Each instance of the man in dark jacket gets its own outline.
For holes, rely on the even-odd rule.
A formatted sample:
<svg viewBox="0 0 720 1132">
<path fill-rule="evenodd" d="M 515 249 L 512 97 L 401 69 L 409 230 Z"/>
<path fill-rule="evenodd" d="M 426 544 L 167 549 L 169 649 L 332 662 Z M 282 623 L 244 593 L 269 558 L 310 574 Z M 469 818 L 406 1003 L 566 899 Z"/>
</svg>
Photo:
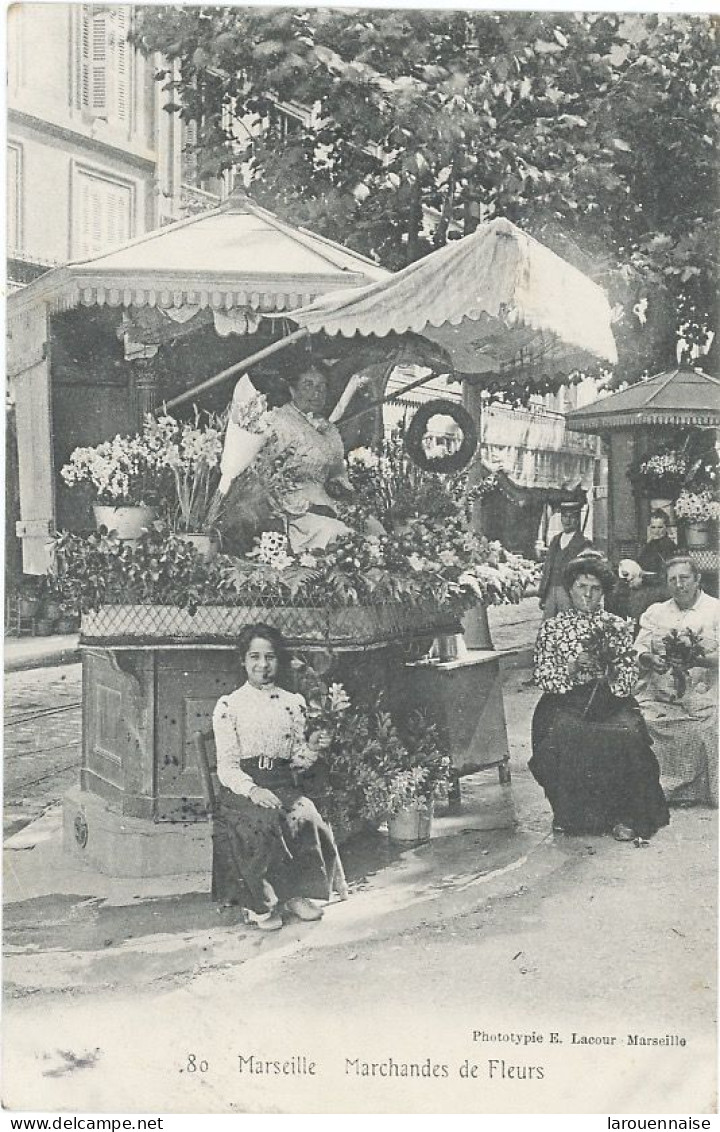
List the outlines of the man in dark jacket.
<svg viewBox="0 0 720 1132">
<path fill-rule="evenodd" d="M 679 553 L 677 545 L 669 535 L 668 528 L 669 523 L 667 513 L 661 509 L 653 509 L 650 514 L 648 529 L 648 540 L 638 556 L 638 562 L 645 574 L 650 574 L 654 577 L 648 581 L 654 586 L 663 587 L 664 569 L 665 562 Z M 654 600 L 665 600 L 660 597 Z"/>
<path fill-rule="evenodd" d="M 579 501 L 562 502 L 560 508 L 562 531 L 551 540 L 545 560 L 539 588 L 540 606 L 546 619 L 563 609 L 568 609 L 571 603 L 563 582 L 566 567 L 571 560 L 575 558 L 585 549 L 591 547 L 591 542 L 580 531 L 582 505 Z"/>
</svg>

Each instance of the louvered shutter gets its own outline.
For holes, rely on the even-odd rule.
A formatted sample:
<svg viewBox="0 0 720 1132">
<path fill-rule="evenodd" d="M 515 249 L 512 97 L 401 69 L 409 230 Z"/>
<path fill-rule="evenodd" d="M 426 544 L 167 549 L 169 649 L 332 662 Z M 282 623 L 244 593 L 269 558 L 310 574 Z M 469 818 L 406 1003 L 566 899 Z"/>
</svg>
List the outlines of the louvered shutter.
<svg viewBox="0 0 720 1132">
<path fill-rule="evenodd" d="M 91 103 L 91 10 L 89 6 L 84 5 L 81 10 L 80 62 L 80 87 L 79 92 L 80 106 L 84 109 L 90 109 Z"/>
<path fill-rule="evenodd" d="M 126 8 L 117 8 L 112 11 L 111 16 L 109 43 L 110 52 L 109 69 L 113 76 L 115 85 L 114 96 L 111 106 L 114 115 L 121 124 L 128 124 L 130 117 L 130 95 L 131 53 L 127 37 L 130 27 L 130 11 Z"/>
<path fill-rule="evenodd" d="M 108 77 L 107 73 L 108 37 L 108 17 L 106 13 L 92 15 L 91 28 L 91 50 L 92 54 L 91 71 L 91 109 L 93 114 L 99 117 L 107 117 Z"/>
<path fill-rule="evenodd" d="M 77 171 L 77 206 L 76 216 L 78 239 L 74 254 L 81 259 L 101 252 L 132 237 L 132 187 L 87 172 Z"/>
</svg>

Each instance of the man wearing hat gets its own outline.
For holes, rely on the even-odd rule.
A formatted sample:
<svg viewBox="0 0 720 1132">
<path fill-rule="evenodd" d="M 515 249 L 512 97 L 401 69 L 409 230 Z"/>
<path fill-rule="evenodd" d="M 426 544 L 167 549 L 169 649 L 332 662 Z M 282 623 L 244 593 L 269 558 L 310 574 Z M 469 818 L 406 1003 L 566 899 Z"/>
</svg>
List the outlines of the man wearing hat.
<svg viewBox="0 0 720 1132">
<path fill-rule="evenodd" d="M 570 607 L 570 599 L 563 582 L 566 566 L 585 549 L 593 545 L 580 531 L 582 504 L 578 499 L 560 503 L 562 531 L 551 540 L 543 568 L 539 589 L 540 606 L 545 620 Z"/>
</svg>

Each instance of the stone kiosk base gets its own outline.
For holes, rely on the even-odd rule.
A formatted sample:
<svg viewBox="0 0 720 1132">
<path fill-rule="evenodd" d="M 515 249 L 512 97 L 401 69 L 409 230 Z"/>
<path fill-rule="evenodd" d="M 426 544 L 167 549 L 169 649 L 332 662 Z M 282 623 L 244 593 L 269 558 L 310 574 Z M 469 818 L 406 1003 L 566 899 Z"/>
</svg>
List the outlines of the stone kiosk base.
<svg viewBox="0 0 720 1132">
<path fill-rule="evenodd" d="M 241 670 L 235 644 L 244 625 L 260 621 L 281 629 L 294 653 L 325 680 L 340 680 L 350 693 L 364 687 L 384 688 L 389 706 L 401 705 L 406 695 L 407 663 L 419 659 L 437 633 L 455 632 L 458 626 L 454 611 L 436 606 L 410 607 L 396 604 L 336 609 L 201 606 L 194 615 L 170 606 L 106 606 L 83 617 L 81 641 L 83 672 L 82 764 L 79 789 L 72 790 L 64 799 L 64 839 L 67 850 L 110 876 L 150 876 L 211 871 L 211 853 L 208 821 L 194 745 L 195 733 L 210 730 L 212 713 L 218 699 L 241 683 Z"/>
<path fill-rule="evenodd" d="M 212 866 L 211 832 L 208 822 L 155 822 L 123 815 L 120 810 L 91 792 L 77 787 L 65 794 L 63 809 L 63 844 L 66 852 L 76 859 L 90 863 L 102 873 L 119 877 L 154 877 L 196 873 L 210 877 Z"/>
</svg>

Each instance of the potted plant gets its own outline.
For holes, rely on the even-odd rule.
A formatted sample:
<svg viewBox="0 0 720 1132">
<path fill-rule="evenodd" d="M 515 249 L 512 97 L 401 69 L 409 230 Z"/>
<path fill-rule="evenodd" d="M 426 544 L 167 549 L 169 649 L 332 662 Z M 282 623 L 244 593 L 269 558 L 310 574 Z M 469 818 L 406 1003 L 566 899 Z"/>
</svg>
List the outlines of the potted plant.
<svg viewBox="0 0 720 1132">
<path fill-rule="evenodd" d="M 155 455 L 158 470 L 162 473 L 165 517 L 171 530 L 181 539 L 194 545 L 201 554 L 209 558 L 215 547 L 212 532 L 208 530 L 209 511 L 220 479 L 220 463 L 223 445 L 222 438 L 223 427 L 221 419 L 210 413 L 200 413 L 196 408 L 194 420 L 182 422 L 167 414 L 157 418 L 147 416 L 143 431 L 143 437 Z"/>
<path fill-rule="evenodd" d="M 328 774 L 328 793 L 321 801 L 336 831 L 352 831 L 365 824 L 376 828 L 386 820 L 390 840 L 417 842 L 429 839 L 434 800 L 447 795 L 450 778 L 450 761 L 438 728 L 426 712 L 412 712 L 400 724 L 381 706 L 353 703 L 341 684 L 335 683 L 326 687 L 317 679 L 314 688 L 306 689 L 309 727 L 325 735 L 323 747 Z"/>
<path fill-rule="evenodd" d="M 116 533 L 120 539 L 137 539 L 154 517 L 160 489 L 160 475 L 157 450 L 150 446 L 143 435 L 123 436 L 119 435 L 94 447 L 77 447 L 59 474 L 68 486 L 84 486 L 91 489 L 94 495 L 93 510 L 97 526 Z"/>
<path fill-rule="evenodd" d="M 130 543 L 119 538 L 117 532 L 102 528 L 96 532 L 60 532 L 55 536 L 51 584 L 61 599 L 66 611 L 86 615 L 105 607 L 113 618 L 114 611 L 132 609 L 137 619 L 142 619 L 142 606 L 161 607 L 172 610 L 194 612 L 202 602 L 218 598 L 218 578 L 212 565 L 205 563 L 194 547 L 176 536 L 157 520 L 135 541 Z M 155 613 L 147 612 L 151 620 Z"/>
<path fill-rule="evenodd" d="M 21 620 L 32 620 L 36 618 L 40 605 L 41 600 L 37 581 L 35 579 L 25 578 L 21 584 L 18 596 L 18 615 Z"/>
<path fill-rule="evenodd" d="M 709 525 L 720 518 L 720 503 L 715 499 L 711 490 L 706 488 L 698 491 L 683 490 L 676 501 L 675 510 L 677 518 L 683 522 L 685 531 L 685 540 L 688 548 L 704 548 L 709 545 L 710 535 Z"/>
<path fill-rule="evenodd" d="M 634 460 L 629 469 L 629 476 L 635 488 L 640 494 L 650 497 L 650 507 L 670 511 L 672 504 L 685 482 L 689 467 L 687 454 L 684 448 L 665 447 L 654 453 L 647 454 Z"/>
</svg>

